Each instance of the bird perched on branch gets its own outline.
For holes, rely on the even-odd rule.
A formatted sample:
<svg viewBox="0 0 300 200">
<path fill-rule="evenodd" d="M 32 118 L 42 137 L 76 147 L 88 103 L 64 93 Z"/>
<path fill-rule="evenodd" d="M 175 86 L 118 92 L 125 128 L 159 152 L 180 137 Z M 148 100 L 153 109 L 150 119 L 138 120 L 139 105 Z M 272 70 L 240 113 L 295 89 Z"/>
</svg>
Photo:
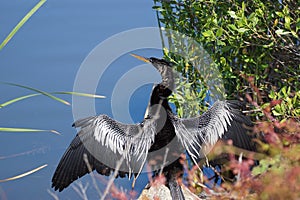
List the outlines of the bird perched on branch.
<svg viewBox="0 0 300 200">
<path fill-rule="evenodd" d="M 146 58 L 133 54 L 133 56 L 139 59 L 152 64 L 160 73 L 162 77 L 162 82 L 154 86 L 145 118 L 141 123 L 133 124 L 123 124 L 105 115 L 94 116 L 76 121 L 73 126 L 80 129 L 62 157 L 52 178 L 52 186 L 56 190 L 61 191 L 67 187 L 74 181 L 88 173 L 94 170 L 103 175 L 110 176 L 114 171 L 116 176 L 125 177 L 126 175 L 130 178 L 131 176 L 138 177 L 147 161 L 153 161 L 151 166 L 153 171 L 163 173 L 167 180 L 166 185 L 170 188 L 172 199 L 185 199 L 177 180 L 178 172 L 182 171 L 183 168 L 179 161 L 179 155 L 186 151 L 195 165 L 207 153 L 203 150 L 213 145 L 220 139 L 224 138 L 232 140 L 234 145 L 250 150 L 253 150 L 252 138 L 247 134 L 246 126 L 251 126 L 252 124 L 248 117 L 244 116 L 240 110 L 240 106 L 238 101 L 217 101 L 210 109 L 200 116 L 192 118 L 182 119 L 177 117 L 172 111 L 169 105 L 167 97 L 172 94 L 175 87 L 172 68 L 172 64 L 162 59 L 152 58 Z"/>
</svg>

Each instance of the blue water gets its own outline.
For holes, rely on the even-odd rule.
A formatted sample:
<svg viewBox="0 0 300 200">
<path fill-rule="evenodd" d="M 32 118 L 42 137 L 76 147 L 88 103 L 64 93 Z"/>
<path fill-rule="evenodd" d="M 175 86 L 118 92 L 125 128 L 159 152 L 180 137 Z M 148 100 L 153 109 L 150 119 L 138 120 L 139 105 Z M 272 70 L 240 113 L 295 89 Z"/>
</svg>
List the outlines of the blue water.
<svg viewBox="0 0 300 200">
<path fill-rule="evenodd" d="M 92 0 L 67 0 L 63 1 L 55 0 L 48 0 L 18 32 L 0 53 L 0 81 L 21 84 L 49 92 L 58 91 L 72 91 L 77 71 L 83 61 L 94 47 L 114 34 L 134 28 L 157 26 L 156 13 L 152 10 L 153 2 L 145 0 L 133 0 L 129 1 L 115 0 L 106 1 Z M 48 132 L 38 133 L 14 133 L 0 132 L 0 157 L 29 152 L 24 155 L 0 160 L 0 179 L 11 177 L 47 163 L 47 167 L 33 174 L 20 179 L 0 184 L 0 199 L 53 199 L 47 191 L 51 186 L 51 178 L 60 158 L 77 131 L 70 126 L 73 122 L 72 107 L 64 105 L 46 97 L 40 96 L 22 101 L 0 109 L 0 127 L 15 127 L 45 129 L 54 129 L 60 132 L 60 136 Z M 96 99 L 96 112 L 111 115 L 110 99 L 111 93 L 111 85 L 116 81 L 114 77 L 120 77 L 120 73 L 142 63 L 135 60 L 128 55 L 123 55 L 111 65 L 106 76 L 97 90 L 97 94 L 106 95 L 107 99 Z M 0 19 L 1 23 L 0 36 L 1 42 L 23 16 L 39 1 L 35 0 L 20 1 L 12 0 L 1 0 L 0 5 Z M 140 121 L 143 117 L 152 85 L 146 85 L 135 92 L 130 100 L 130 113 L 135 121 Z M 12 86 L 0 84 L 0 103 L 24 95 L 33 93 L 32 91 Z M 80 199 L 79 195 L 70 187 L 61 193 L 56 193 L 60 199 Z M 91 184 L 90 176 L 86 176 L 81 179 L 83 184 L 90 183 L 88 194 L 89 199 L 96 199 L 97 196 Z M 161 51 L 148 49 L 140 52 L 144 55 L 161 57 Z M 136 185 L 136 190 L 139 192 L 147 182 L 146 175 L 140 177 Z M 123 188 L 130 188 L 130 181 L 126 180 L 116 180 L 116 184 Z M 72 97 L 67 95 L 58 96 L 70 102 Z"/>
</svg>

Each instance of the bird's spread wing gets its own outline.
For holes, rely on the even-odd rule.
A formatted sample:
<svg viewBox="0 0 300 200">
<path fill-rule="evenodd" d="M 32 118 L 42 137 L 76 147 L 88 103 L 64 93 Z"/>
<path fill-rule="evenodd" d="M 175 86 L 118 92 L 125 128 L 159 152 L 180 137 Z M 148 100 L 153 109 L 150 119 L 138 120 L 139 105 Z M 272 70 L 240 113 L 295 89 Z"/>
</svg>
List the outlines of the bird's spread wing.
<svg viewBox="0 0 300 200">
<path fill-rule="evenodd" d="M 196 163 L 203 156 L 205 156 L 214 144 L 220 139 L 231 139 L 235 146 L 250 150 L 254 150 L 252 138 L 247 132 L 247 127 L 252 126 L 252 122 L 249 118 L 242 114 L 240 110 L 240 105 L 238 101 L 217 101 L 211 108 L 200 116 L 192 118 L 183 119 L 177 118 L 173 115 L 173 123 L 175 128 L 176 134 L 179 138 L 184 138 L 184 135 L 192 135 L 189 139 L 192 145 L 185 145 L 185 147 L 192 159 Z"/>
<path fill-rule="evenodd" d="M 93 171 L 95 168 L 97 172 L 104 175 L 110 175 L 111 171 L 118 170 L 118 175 L 124 177 L 126 174 L 130 177 L 132 173 L 138 175 L 142 169 L 146 159 L 148 151 L 154 140 L 155 134 L 155 124 L 148 120 L 140 124 L 123 124 L 116 121 L 105 115 L 102 115 L 78 120 L 72 125 L 81 129 L 73 140 L 61 159 L 52 179 L 52 187 L 61 191 L 74 181 L 77 179 L 90 172 L 89 168 L 87 166 L 86 161 L 87 160 Z M 85 154 L 87 159 L 83 159 Z"/>
</svg>

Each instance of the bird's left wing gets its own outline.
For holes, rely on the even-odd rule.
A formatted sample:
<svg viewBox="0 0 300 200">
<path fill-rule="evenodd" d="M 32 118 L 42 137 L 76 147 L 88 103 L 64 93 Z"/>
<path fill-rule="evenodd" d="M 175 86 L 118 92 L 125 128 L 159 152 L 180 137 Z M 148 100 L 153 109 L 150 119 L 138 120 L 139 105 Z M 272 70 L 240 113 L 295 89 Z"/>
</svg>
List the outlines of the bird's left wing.
<svg viewBox="0 0 300 200">
<path fill-rule="evenodd" d="M 80 128 L 80 130 L 70 145 L 61 159 L 52 179 L 52 187 L 61 191 L 78 178 L 90 172 L 85 161 L 87 160 L 93 171 L 95 168 L 97 172 L 104 175 L 110 175 L 111 171 L 118 170 L 118 175 L 123 177 L 126 173 L 129 177 L 133 174 L 137 175 L 141 172 L 147 157 L 148 151 L 154 140 L 155 134 L 155 124 L 150 120 L 146 120 L 142 123 L 138 124 L 124 124 L 116 121 L 105 115 L 99 115 L 101 116 L 90 117 L 76 121 L 73 126 Z M 86 160 L 83 159 L 86 154 Z"/>
<path fill-rule="evenodd" d="M 193 161 L 197 164 L 197 162 L 201 157 L 206 155 L 210 149 L 214 146 L 219 139 L 231 139 L 235 146 L 249 150 L 254 150 L 252 138 L 247 132 L 247 128 L 252 126 L 251 120 L 240 111 L 240 103 L 237 101 L 217 101 L 211 108 L 200 116 L 192 118 L 182 119 L 178 118 L 175 116 L 172 117 L 172 122 L 175 128 L 176 134 L 178 138 L 184 138 L 189 135 L 190 145 L 184 145 L 187 151 L 191 157 Z"/>
</svg>

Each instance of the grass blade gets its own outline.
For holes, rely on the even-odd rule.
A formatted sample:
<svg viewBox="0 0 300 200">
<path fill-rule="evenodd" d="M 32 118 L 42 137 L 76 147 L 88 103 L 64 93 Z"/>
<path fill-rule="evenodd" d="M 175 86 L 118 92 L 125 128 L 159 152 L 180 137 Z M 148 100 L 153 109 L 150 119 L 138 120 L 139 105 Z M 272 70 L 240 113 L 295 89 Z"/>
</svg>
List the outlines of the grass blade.
<svg viewBox="0 0 300 200">
<path fill-rule="evenodd" d="M 0 45 L 0 50 L 7 44 L 16 33 L 33 14 L 46 2 L 46 0 L 42 0 L 34 6 L 23 18 L 14 28 L 4 40 Z"/>
<path fill-rule="evenodd" d="M 73 95 L 86 97 L 97 98 L 106 98 L 105 96 L 93 94 L 84 93 L 76 92 L 68 92 L 62 91 L 64 92 L 53 92 L 53 94 L 68 94 Z"/>
<path fill-rule="evenodd" d="M 0 132 L 51 132 L 59 135 L 61 134 L 57 131 L 53 130 L 47 130 L 37 129 L 21 128 L 12 128 L 4 127 L 0 127 Z"/>
<path fill-rule="evenodd" d="M 29 171 L 19 175 L 12 177 L 0 180 L 0 182 L 5 182 L 14 180 L 19 179 L 23 177 L 27 176 L 40 170 L 46 167 L 48 165 L 46 164 L 45 164 L 41 166 Z"/>
<path fill-rule="evenodd" d="M 25 99 L 35 96 L 42 95 L 39 93 L 35 94 L 32 94 L 19 97 L 8 101 L 4 103 L 0 104 L 0 108 L 2 108 L 11 104 L 22 100 Z"/>
<path fill-rule="evenodd" d="M 106 98 L 105 96 L 93 94 L 84 93 L 74 92 L 51 92 L 48 94 L 64 94 L 80 96 L 94 98 Z M 36 94 L 31 94 L 19 97 L 13 99 L 8 101 L 1 104 L 0 103 L 0 108 L 2 108 L 11 104 L 31 97 L 38 96 L 42 95 L 42 93 L 34 93 Z"/>
<path fill-rule="evenodd" d="M 15 86 L 23 88 L 37 92 L 46 96 L 62 103 L 68 105 L 70 105 L 70 103 L 60 98 L 54 96 L 47 92 L 37 89 L 26 86 L 21 85 L 13 83 L 1 82 L 4 84 Z"/>
<path fill-rule="evenodd" d="M 58 92 L 51 92 L 49 93 L 41 90 L 26 86 L 18 84 L 5 82 L 0 82 L 0 83 L 10 85 L 19 87 L 31 90 L 32 91 L 38 92 L 38 93 L 26 95 L 10 100 L 1 104 L 0 103 L 0 108 L 2 108 L 16 102 L 32 97 L 36 96 L 43 95 L 47 96 L 55 100 L 63 103 L 67 105 L 70 105 L 70 103 L 64 100 L 54 96 L 51 94 L 64 94 L 80 96 L 94 98 L 106 98 L 106 97 L 101 95 L 84 93 L 78 92 L 70 92 L 66 91 Z"/>
</svg>

